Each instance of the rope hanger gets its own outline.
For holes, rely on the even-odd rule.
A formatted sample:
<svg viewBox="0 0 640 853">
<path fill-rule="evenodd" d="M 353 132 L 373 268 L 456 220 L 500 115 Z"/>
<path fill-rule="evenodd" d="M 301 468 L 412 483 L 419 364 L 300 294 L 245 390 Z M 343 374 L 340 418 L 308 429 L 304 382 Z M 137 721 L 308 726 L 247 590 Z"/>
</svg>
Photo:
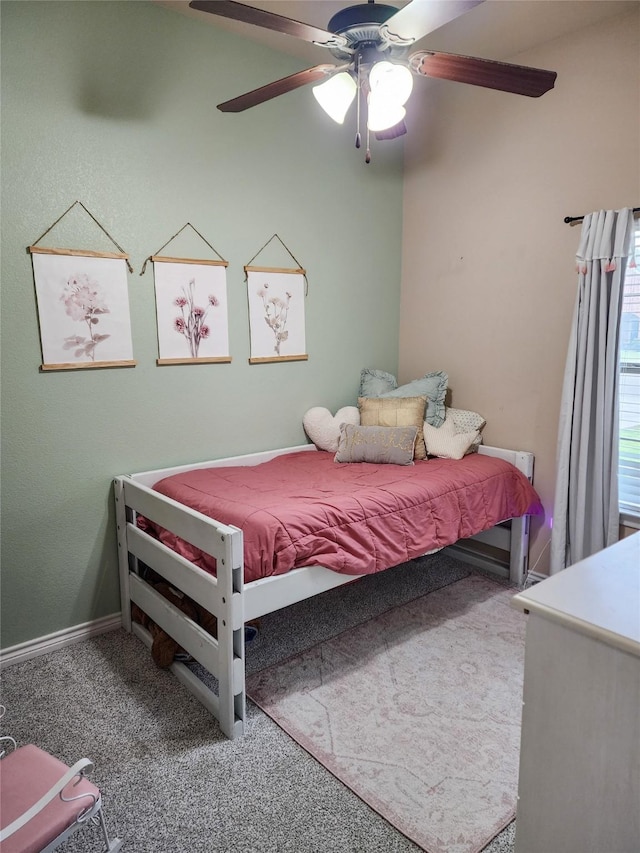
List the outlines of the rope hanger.
<svg viewBox="0 0 640 853">
<path fill-rule="evenodd" d="M 247 272 L 250 268 L 252 263 L 265 248 L 276 238 L 297 265 L 297 268 L 292 272 L 297 272 L 303 275 L 305 283 L 305 296 L 308 296 L 309 284 L 305 270 L 297 259 L 276 232 L 257 252 L 244 267 L 245 273 L 245 281 L 247 281 Z"/>
<path fill-rule="evenodd" d="M 81 201 L 77 200 L 59 217 L 33 244 L 29 248 L 37 245 L 75 206 L 79 205 L 119 250 L 124 255 L 129 272 L 133 273 L 134 271 L 129 261 L 127 253 L 124 250 L 115 240 L 97 219 L 86 207 Z"/>
<path fill-rule="evenodd" d="M 148 261 L 159 255 L 160 252 L 175 239 L 188 227 L 192 229 L 196 234 L 218 257 L 226 266 L 227 262 L 225 260 L 217 251 L 191 223 L 187 222 L 179 230 L 154 253 L 145 259 L 140 275 L 141 276 L 144 274 Z"/>
</svg>

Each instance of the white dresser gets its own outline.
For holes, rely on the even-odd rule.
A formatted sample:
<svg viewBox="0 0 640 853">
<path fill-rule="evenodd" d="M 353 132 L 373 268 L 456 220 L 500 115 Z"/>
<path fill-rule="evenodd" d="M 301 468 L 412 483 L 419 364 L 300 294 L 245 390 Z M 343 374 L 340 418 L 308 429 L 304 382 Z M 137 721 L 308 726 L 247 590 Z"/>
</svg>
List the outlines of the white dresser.
<svg viewBox="0 0 640 853">
<path fill-rule="evenodd" d="M 640 532 L 513 597 L 512 605 L 529 613 L 526 637 L 522 726 L 515 853 L 640 853 Z"/>
</svg>

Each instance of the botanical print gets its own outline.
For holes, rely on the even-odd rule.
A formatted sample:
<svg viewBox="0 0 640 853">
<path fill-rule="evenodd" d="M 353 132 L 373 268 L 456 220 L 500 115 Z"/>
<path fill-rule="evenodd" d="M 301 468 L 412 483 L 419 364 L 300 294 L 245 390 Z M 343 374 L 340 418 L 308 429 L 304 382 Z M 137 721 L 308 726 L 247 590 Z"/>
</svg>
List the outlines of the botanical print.
<svg viewBox="0 0 640 853">
<path fill-rule="evenodd" d="M 43 366 L 99 366 L 105 363 L 131 362 L 132 350 L 126 266 L 125 259 L 118 258 L 56 254 L 49 254 L 45 251 L 32 254 L 40 327 L 43 361 Z"/>
<path fill-rule="evenodd" d="M 108 314 L 109 310 L 103 298 L 99 284 L 89 278 L 86 272 L 70 276 L 60 297 L 65 306 L 66 314 L 75 321 L 84 322 L 87 327 L 87 335 L 74 335 L 66 337 L 63 349 L 72 350 L 75 358 L 85 357 L 95 362 L 95 351 L 98 344 L 109 338 L 110 334 L 100 334 L 96 327 L 100 321 L 100 315 Z"/>
<path fill-rule="evenodd" d="M 156 258 L 154 264 L 159 351 L 159 361 L 186 362 L 194 360 L 229 360 L 228 320 L 227 315 L 226 270 L 224 265 L 204 262 L 191 263 L 176 261 L 161 261 Z"/>
<path fill-rule="evenodd" d="M 257 270 L 247 271 L 251 341 L 251 360 L 274 361 L 306 357 L 304 301 L 304 276 L 298 273 L 276 272 L 267 269 L 263 271 Z"/>
<path fill-rule="evenodd" d="M 289 307 L 292 296 L 289 291 L 285 291 L 285 297 L 281 298 L 272 294 L 269 290 L 269 285 L 266 281 L 258 292 L 258 295 L 262 298 L 264 309 L 264 318 L 267 325 L 272 331 L 275 337 L 274 352 L 279 356 L 281 353 L 281 346 L 282 342 L 287 340 L 289 333 L 286 329 Z"/>
<path fill-rule="evenodd" d="M 191 278 L 187 287 L 182 286 L 182 294 L 175 299 L 175 304 L 180 310 L 180 315 L 176 317 L 174 324 L 175 331 L 187 340 L 192 358 L 198 358 L 200 342 L 210 336 L 210 327 L 204 323 L 210 307 L 219 307 L 219 300 L 215 295 L 209 294 L 207 298 L 207 307 L 196 306 L 194 297 L 195 279 Z"/>
</svg>

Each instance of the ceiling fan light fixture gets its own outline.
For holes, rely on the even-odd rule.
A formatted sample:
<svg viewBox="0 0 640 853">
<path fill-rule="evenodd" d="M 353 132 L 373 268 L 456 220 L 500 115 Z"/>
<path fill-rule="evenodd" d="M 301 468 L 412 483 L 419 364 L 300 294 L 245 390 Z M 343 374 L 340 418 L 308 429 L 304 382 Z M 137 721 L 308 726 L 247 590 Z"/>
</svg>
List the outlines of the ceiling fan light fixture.
<svg viewBox="0 0 640 853">
<path fill-rule="evenodd" d="M 413 75 L 407 66 L 393 63 L 384 60 L 374 64 L 369 75 L 369 84 L 371 93 L 384 98 L 399 105 L 404 105 L 412 92 L 413 84 Z"/>
<path fill-rule="evenodd" d="M 326 113 L 338 124 L 342 124 L 348 110 L 356 95 L 357 86 L 352 76 L 347 72 L 340 72 L 312 89 L 315 98 Z"/>
<path fill-rule="evenodd" d="M 370 162 L 369 131 L 373 131 L 377 139 L 393 139 L 406 133 L 405 108 L 413 87 L 413 76 L 441 79 L 537 98 L 554 87 L 556 72 L 476 57 L 445 53 L 428 49 L 408 53 L 408 49 L 449 22 L 453 21 L 484 0 L 403 0 L 403 9 L 375 0 L 360 1 L 334 14 L 325 29 L 239 2 L 224 0 L 189 0 L 189 6 L 194 9 L 293 37 L 326 48 L 342 65 L 319 64 L 287 76 L 217 105 L 222 112 L 240 112 L 311 83 L 319 83 L 313 88 L 314 95 L 324 110 L 337 123 L 342 124 L 351 103 L 356 100 L 356 149 L 361 147 L 361 110 L 368 105 L 367 140 L 365 162 Z"/>
<path fill-rule="evenodd" d="M 367 126 L 370 131 L 377 132 L 386 130 L 400 123 L 404 118 L 406 114 L 405 108 L 394 100 L 382 97 L 377 97 L 374 92 L 371 92 L 368 99 L 368 103 Z"/>
</svg>

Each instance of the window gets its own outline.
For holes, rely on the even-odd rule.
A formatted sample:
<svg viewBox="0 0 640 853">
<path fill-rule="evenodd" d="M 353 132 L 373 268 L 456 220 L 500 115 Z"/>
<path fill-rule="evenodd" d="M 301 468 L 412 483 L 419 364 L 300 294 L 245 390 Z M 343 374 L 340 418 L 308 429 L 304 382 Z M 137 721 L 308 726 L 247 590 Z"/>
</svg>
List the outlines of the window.
<svg viewBox="0 0 640 853">
<path fill-rule="evenodd" d="M 628 264 L 625 278 L 623 296 L 620 335 L 620 394 L 619 413 L 620 433 L 619 456 L 619 500 L 620 512 L 624 515 L 629 515 L 640 522 L 640 266 L 634 267 Z M 636 219 L 635 238 L 635 257 L 640 260 L 640 221 Z"/>
</svg>

